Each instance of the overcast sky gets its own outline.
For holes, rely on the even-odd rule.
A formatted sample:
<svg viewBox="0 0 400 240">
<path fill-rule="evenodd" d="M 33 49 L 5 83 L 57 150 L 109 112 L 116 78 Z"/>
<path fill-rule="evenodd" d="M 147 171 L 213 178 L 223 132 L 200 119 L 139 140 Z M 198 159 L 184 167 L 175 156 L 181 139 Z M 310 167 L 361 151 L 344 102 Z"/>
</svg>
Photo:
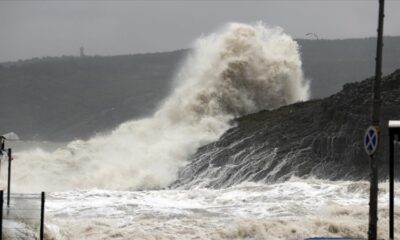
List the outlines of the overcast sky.
<svg viewBox="0 0 400 240">
<path fill-rule="evenodd" d="M 130 1 L 58 1 L 51 0 L 47 1 L 0 1 L 0 62 L 46 56 L 78 55 L 80 46 L 84 47 L 87 54 L 92 55 L 114 55 L 175 50 L 190 47 L 193 40 L 200 36 L 211 32 L 220 27 L 225 23 L 233 21 L 238 22 L 253 23 L 261 20 L 268 25 L 283 27 L 287 33 L 297 38 L 308 38 L 304 35 L 310 32 L 317 33 L 320 38 L 328 39 L 337 38 L 352 38 L 376 36 L 378 1 L 367 0 L 363 1 L 338 0 L 334 1 L 321 0 L 307 1 L 296 0 L 288 1 L 238 1 Z M 386 1 L 385 35 L 400 35 L 400 1 Z"/>
</svg>

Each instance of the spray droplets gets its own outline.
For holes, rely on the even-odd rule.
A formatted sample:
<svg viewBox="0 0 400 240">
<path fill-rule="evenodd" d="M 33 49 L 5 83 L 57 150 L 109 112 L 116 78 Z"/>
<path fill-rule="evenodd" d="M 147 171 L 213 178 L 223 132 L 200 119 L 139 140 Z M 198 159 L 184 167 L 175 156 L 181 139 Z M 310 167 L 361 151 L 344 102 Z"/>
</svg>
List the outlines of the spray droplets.
<svg viewBox="0 0 400 240">
<path fill-rule="evenodd" d="M 155 189 L 165 187 L 177 178 L 178 170 L 186 164 L 186 159 L 202 145 L 214 141 L 228 129 L 233 118 L 261 110 L 273 108 L 308 99 L 308 84 L 303 78 L 297 43 L 279 29 L 270 29 L 260 24 L 254 26 L 243 24 L 231 23 L 224 30 L 198 40 L 193 51 L 187 58 L 176 80 L 176 88 L 153 117 L 123 123 L 109 135 L 95 137 L 87 141 L 75 141 L 62 148 L 50 153 L 39 150 L 20 153 L 19 160 L 16 164 L 16 175 L 15 180 L 19 191 L 28 190 L 61 190 L 81 188 L 134 189 Z"/>
</svg>

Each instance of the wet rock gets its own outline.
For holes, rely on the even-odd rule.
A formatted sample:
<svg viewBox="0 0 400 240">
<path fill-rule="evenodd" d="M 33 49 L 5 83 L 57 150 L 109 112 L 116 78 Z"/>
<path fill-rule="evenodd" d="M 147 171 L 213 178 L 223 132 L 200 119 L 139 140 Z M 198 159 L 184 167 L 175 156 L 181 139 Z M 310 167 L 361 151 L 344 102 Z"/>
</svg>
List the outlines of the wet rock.
<svg viewBox="0 0 400 240">
<path fill-rule="evenodd" d="M 190 158 L 190 163 L 180 171 L 180 178 L 171 186 L 176 187 L 184 187 L 199 186 L 220 188 L 246 181 L 255 181 L 270 182 L 283 181 L 293 176 L 325 178 L 333 180 L 344 179 L 352 180 L 367 179 L 369 175 L 369 158 L 364 151 L 362 140 L 366 129 L 370 124 L 373 77 L 360 82 L 345 84 L 340 92 L 327 98 L 294 104 L 270 111 L 262 111 L 236 119 L 236 125 L 225 133 L 218 141 L 202 147 Z M 388 136 L 387 123 L 389 119 L 400 119 L 400 69 L 385 77 L 382 82 L 381 148 L 379 160 L 379 174 L 381 179 L 385 179 L 388 174 L 387 166 L 388 158 Z M 398 178 L 400 171 L 396 171 Z"/>
</svg>

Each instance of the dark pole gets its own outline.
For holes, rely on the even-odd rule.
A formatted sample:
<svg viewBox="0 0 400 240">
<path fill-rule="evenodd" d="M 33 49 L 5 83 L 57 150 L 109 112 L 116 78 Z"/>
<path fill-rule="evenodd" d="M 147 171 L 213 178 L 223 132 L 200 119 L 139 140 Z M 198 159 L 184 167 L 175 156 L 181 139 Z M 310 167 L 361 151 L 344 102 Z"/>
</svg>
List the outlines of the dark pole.
<svg viewBox="0 0 400 240">
<path fill-rule="evenodd" d="M 43 240 L 44 238 L 44 220 L 45 204 L 45 192 L 42 192 L 41 195 L 41 211 L 40 228 L 40 238 L 38 239 Z"/>
<path fill-rule="evenodd" d="M 389 196 L 389 239 L 392 240 L 394 239 L 394 145 L 395 135 L 394 130 L 389 128 L 389 162 L 389 183 L 390 187 Z"/>
<path fill-rule="evenodd" d="M 11 186 L 11 170 L 12 154 L 12 150 L 10 147 L 8 150 L 8 158 L 9 162 L 8 167 L 8 178 L 7 195 L 7 206 L 9 206 L 10 202 L 10 196 L 11 192 L 10 194 L 11 189 L 10 184 Z"/>
<path fill-rule="evenodd" d="M 4 203 L 3 194 L 4 193 L 3 190 L 0 190 L 0 240 L 2 240 L 2 236 L 3 224 L 2 225 L 3 221 L 3 201 Z"/>
<path fill-rule="evenodd" d="M 375 78 L 373 86 L 373 94 L 372 121 L 372 125 L 379 129 L 380 121 L 380 109 L 381 101 L 380 90 L 380 86 L 382 71 L 382 59 L 383 37 L 383 31 L 384 9 L 384 0 L 379 0 L 379 8 L 378 31 L 377 29 L 378 34 L 376 54 L 376 65 Z M 378 202 L 378 175 L 377 162 L 379 158 L 378 148 L 375 157 L 371 154 L 370 161 L 371 172 L 370 175 L 370 182 L 369 217 L 369 221 L 368 240 L 377 240 L 377 224 L 378 216 L 377 218 Z"/>
</svg>

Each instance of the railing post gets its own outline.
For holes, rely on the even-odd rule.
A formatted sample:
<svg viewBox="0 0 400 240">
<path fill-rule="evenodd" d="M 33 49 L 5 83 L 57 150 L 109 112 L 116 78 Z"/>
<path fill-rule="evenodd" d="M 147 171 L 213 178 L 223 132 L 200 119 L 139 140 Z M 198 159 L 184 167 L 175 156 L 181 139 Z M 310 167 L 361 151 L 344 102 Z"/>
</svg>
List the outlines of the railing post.
<svg viewBox="0 0 400 240">
<path fill-rule="evenodd" d="M 41 211 L 40 228 L 40 238 L 38 239 L 43 240 L 44 238 L 44 220 L 45 204 L 45 192 L 42 192 L 41 195 Z"/>
<path fill-rule="evenodd" d="M 9 208 L 10 202 L 11 186 L 11 170 L 12 154 L 12 149 L 10 148 L 8 148 L 8 158 L 9 162 L 8 167 L 8 178 L 7 195 L 7 205 Z"/>
<path fill-rule="evenodd" d="M 4 200 L 3 195 L 4 191 L 2 190 L 0 190 L 0 240 L 2 240 L 3 226 L 3 204 Z"/>
<path fill-rule="evenodd" d="M 389 239 L 392 240 L 394 239 L 394 140 L 395 142 L 394 130 L 389 128 L 389 189 Z"/>
<path fill-rule="evenodd" d="M 394 186 L 395 170 L 394 149 L 394 144 L 400 137 L 400 121 L 396 121 L 390 120 L 388 125 L 389 127 L 389 240 L 394 240 L 394 223 L 395 219 L 394 214 L 394 207 L 395 207 L 394 203 L 395 199 Z"/>
</svg>

